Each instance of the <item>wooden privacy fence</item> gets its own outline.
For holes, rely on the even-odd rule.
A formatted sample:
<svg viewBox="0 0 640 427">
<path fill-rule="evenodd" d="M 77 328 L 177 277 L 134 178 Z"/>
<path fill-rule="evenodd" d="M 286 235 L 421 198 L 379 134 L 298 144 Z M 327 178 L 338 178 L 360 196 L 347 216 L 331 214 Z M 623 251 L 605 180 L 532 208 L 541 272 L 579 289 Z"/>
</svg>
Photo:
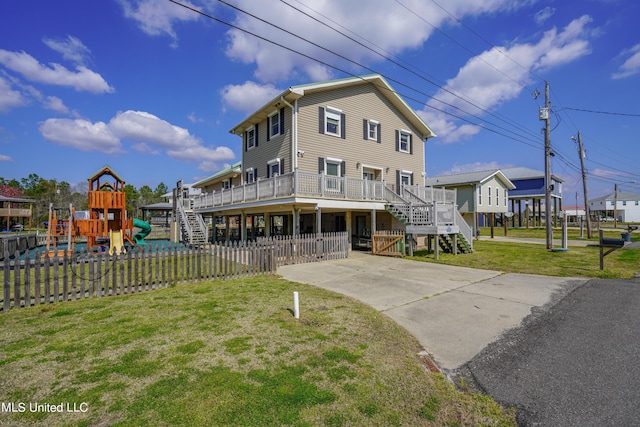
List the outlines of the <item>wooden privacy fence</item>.
<svg viewBox="0 0 640 427">
<path fill-rule="evenodd" d="M 376 231 L 372 236 L 372 254 L 375 255 L 398 256 L 405 256 L 405 236 L 404 231 Z"/>
<path fill-rule="evenodd" d="M 32 256 L 27 251 L 23 260 L 19 260 L 19 251 L 12 260 L 7 252 L 0 266 L 0 281 L 3 285 L 1 309 L 5 311 L 15 308 L 88 298 L 133 294 L 172 286 L 176 284 L 216 279 L 245 277 L 266 273 L 275 273 L 278 265 L 316 261 L 326 259 L 346 258 L 348 254 L 348 237 L 346 233 L 327 233 L 319 235 L 310 235 L 286 238 L 265 238 L 255 242 L 216 243 L 193 248 L 183 247 L 156 248 L 150 250 L 139 247 L 120 254 L 100 253 L 96 254 L 78 253 L 71 255 L 49 257 L 45 250 Z"/>
</svg>

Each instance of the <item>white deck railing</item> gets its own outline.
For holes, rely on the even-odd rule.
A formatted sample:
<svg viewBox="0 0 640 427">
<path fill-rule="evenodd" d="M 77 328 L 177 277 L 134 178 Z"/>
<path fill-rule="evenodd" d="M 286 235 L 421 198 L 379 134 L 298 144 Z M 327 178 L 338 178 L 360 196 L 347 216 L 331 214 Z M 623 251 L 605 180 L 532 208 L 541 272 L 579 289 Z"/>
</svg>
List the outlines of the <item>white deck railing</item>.
<svg viewBox="0 0 640 427">
<path fill-rule="evenodd" d="M 438 202 L 439 203 L 456 203 L 457 196 L 457 192 L 455 189 L 449 190 L 442 188 L 427 187 L 416 185 L 405 185 L 404 187 L 420 199 L 428 203 Z"/>
<path fill-rule="evenodd" d="M 300 196 L 343 199 L 350 200 L 371 200 L 386 201 L 386 184 L 382 181 L 374 181 L 300 172 L 295 172 L 264 179 L 258 181 L 204 194 L 194 200 L 193 208 L 197 210 L 219 207 L 241 203 L 294 196 Z"/>
</svg>

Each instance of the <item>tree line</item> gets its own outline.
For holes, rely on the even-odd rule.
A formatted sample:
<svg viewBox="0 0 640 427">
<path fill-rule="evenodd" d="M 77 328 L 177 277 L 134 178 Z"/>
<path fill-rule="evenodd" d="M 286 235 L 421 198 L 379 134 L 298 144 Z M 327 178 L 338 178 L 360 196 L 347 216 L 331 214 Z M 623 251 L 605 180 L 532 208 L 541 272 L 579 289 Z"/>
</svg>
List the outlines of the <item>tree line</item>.
<svg viewBox="0 0 640 427">
<path fill-rule="evenodd" d="M 19 180 L 14 179 L 8 180 L 0 176 L 0 196 L 16 198 L 25 198 L 33 200 L 33 226 L 39 226 L 48 219 L 48 210 L 51 203 L 56 207 L 67 208 L 71 202 L 76 210 L 88 210 L 88 183 L 84 182 L 73 185 L 65 181 L 58 181 L 54 179 L 45 179 L 33 173 Z M 138 209 L 146 205 L 165 201 L 162 196 L 170 190 L 162 181 L 153 190 L 149 185 L 144 185 L 139 188 L 127 183 L 124 188 L 127 210 L 131 215 L 135 215 Z"/>
</svg>

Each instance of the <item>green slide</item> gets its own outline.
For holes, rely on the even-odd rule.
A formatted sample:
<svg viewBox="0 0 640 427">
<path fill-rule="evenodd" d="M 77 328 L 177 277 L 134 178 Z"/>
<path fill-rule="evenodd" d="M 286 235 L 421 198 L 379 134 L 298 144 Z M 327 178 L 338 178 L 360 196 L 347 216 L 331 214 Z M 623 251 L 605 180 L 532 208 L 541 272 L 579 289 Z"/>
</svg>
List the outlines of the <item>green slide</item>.
<svg viewBox="0 0 640 427">
<path fill-rule="evenodd" d="M 134 234 L 133 239 L 136 245 L 146 245 L 144 238 L 148 236 L 151 231 L 151 225 L 145 221 L 135 218 L 134 218 L 133 222 L 133 226 L 140 229 L 139 233 Z"/>
</svg>

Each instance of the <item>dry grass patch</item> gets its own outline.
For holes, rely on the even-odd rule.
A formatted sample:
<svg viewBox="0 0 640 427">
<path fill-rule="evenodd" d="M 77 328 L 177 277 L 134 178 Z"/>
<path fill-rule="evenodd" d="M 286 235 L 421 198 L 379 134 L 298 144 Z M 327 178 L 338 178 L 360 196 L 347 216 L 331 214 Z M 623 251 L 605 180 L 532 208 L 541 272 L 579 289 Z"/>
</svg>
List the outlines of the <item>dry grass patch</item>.
<svg viewBox="0 0 640 427">
<path fill-rule="evenodd" d="M 0 315 L 0 365 L 4 373 L 0 388 L 0 402 L 87 404 L 87 413 L 0 412 L 0 425 L 111 425 L 126 426 L 153 425 L 314 426 L 515 425 L 513 416 L 486 396 L 459 391 L 440 376 L 427 372 L 416 353 L 420 350 L 417 340 L 385 316 L 349 298 L 270 276 L 193 284 L 128 296 L 71 302 L 11 311 Z M 290 313 L 293 291 L 300 292 L 301 318 L 297 321 Z"/>
</svg>

